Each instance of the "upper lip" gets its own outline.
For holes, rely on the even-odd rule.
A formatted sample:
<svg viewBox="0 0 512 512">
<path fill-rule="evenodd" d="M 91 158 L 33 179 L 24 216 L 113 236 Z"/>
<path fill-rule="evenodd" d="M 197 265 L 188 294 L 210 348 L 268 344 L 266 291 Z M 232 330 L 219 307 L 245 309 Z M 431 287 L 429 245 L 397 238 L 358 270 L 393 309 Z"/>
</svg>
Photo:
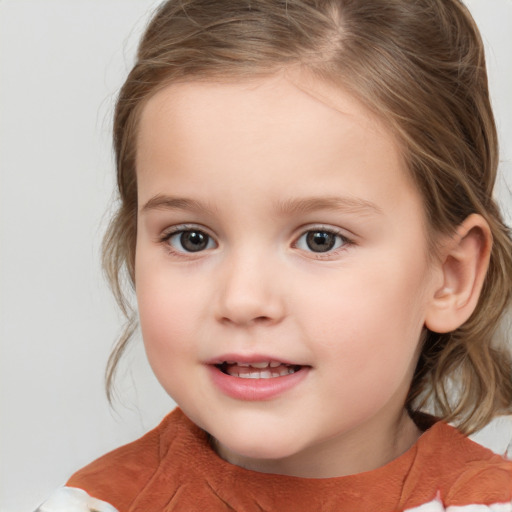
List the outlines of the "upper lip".
<svg viewBox="0 0 512 512">
<path fill-rule="evenodd" d="M 226 362 L 247 363 L 277 362 L 288 365 L 304 366 L 299 363 L 295 361 L 292 361 L 276 356 L 261 354 L 232 354 L 225 354 L 211 359 L 206 361 L 206 364 L 215 365 L 220 365 Z"/>
</svg>

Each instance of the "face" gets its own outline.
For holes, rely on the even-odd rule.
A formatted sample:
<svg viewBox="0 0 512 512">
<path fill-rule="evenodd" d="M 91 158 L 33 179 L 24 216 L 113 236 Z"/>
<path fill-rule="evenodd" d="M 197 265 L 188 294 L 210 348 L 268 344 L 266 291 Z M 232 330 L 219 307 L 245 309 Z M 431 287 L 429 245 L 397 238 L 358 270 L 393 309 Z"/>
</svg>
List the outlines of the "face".
<svg viewBox="0 0 512 512">
<path fill-rule="evenodd" d="M 149 361 L 160 383 L 190 418 L 214 437 L 220 454 L 229 461 L 258 470 L 307 476 L 330 476 L 372 469 L 409 448 L 396 431 L 405 432 L 403 407 L 418 355 L 418 346 L 434 282 L 429 264 L 421 199 L 409 178 L 392 135 L 359 102 L 339 89 L 332 93 L 316 82 L 302 83 L 276 77 L 247 82 L 173 84 L 157 93 L 142 110 L 137 147 L 137 169 L 139 204 L 136 255 L 136 287 L 141 329 Z"/>
</svg>

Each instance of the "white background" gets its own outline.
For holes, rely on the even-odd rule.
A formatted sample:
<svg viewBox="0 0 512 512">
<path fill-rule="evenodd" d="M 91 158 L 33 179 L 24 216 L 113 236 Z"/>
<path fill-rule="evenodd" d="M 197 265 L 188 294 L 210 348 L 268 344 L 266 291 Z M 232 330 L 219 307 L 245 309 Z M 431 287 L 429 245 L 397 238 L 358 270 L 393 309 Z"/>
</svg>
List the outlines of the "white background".
<svg viewBox="0 0 512 512">
<path fill-rule="evenodd" d="M 132 62 L 137 39 L 156 0 L 0 0 L 0 405 L 0 512 L 30 512 L 78 468 L 105 452 L 136 437 L 155 425 L 173 406 L 148 369 L 139 340 L 122 363 L 116 411 L 110 410 L 103 391 L 103 372 L 108 354 L 119 330 L 120 318 L 103 280 L 99 264 L 99 247 L 109 210 L 113 181 L 113 169 L 110 140 L 111 114 L 116 93 Z M 512 0 L 472 0 L 467 2 L 480 26 L 487 45 L 492 93 L 501 137 L 503 166 L 498 193 L 510 224 L 512 202 Z"/>
</svg>

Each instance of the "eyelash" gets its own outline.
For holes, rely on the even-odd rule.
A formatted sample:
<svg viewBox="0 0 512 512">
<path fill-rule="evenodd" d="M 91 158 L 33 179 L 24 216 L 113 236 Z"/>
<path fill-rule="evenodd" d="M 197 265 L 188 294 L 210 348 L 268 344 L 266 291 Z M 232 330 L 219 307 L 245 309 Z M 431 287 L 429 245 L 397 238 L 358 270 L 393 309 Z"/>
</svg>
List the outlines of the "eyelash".
<svg viewBox="0 0 512 512">
<path fill-rule="evenodd" d="M 302 232 L 301 234 L 292 245 L 293 248 L 298 248 L 299 241 L 311 233 L 322 233 L 335 236 L 340 243 L 336 248 L 328 250 L 324 252 L 316 252 L 312 250 L 302 249 L 313 255 L 317 259 L 328 259 L 337 255 L 351 246 L 355 245 L 354 241 L 343 234 L 338 230 L 331 227 L 319 226 L 314 226 Z M 175 256 L 188 258 L 196 252 L 203 252 L 211 247 L 196 251 L 178 250 L 171 246 L 170 241 L 174 236 L 181 235 L 188 232 L 193 232 L 200 233 L 206 236 L 208 240 L 208 244 L 215 239 L 205 231 L 205 229 L 195 225 L 180 225 L 174 227 L 170 230 L 163 233 L 158 241 L 165 246 L 169 253 Z"/>
<path fill-rule="evenodd" d="M 313 233 L 320 233 L 332 235 L 341 242 L 339 246 L 324 252 L 316 252 L 311 250 L 305 251 L 313 255 L 315 259 L 324 260 L 337 256 L 342 252 L 346 250 L 351 246 L 355 245 L 355 241 L 349 238 L 339 230 L 334 228 L 320 225 L 309 228 L 302 233 L 293 244 L 293 248 L 298 248 L 298 244 L 302 238 L 307 237 L 308 234 Z"/>
<path fill-rule="evenodd" d="M 193 232 L 200 233 L 204 235 L 211 241 L 213 240 L 213 237 L 207 233 L 205 229 L 199 226 L 195 225 L 178 225 L 163 233 L 159 240 L 159 242 L 163 244 L 169 253 L 175 256 L 187 258 L 194 254 L 194 251 L 178 250 L 172 247 L 170 243 L 171 238 L 178 235 L 181 235 L 188 232 Z M 204 250 L 196 251 L 197 252 L 204 252 Z"/>
</svg>

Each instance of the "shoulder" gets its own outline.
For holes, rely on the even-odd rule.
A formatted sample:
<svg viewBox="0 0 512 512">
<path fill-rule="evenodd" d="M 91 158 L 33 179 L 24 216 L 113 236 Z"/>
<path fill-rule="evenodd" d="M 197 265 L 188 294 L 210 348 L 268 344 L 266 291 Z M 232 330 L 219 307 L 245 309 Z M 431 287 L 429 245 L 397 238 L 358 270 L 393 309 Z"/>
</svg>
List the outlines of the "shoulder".
<svg viewBox="0 0 512 512">
<path fill-rule="evenodd" d="M 433 500 L 420 506 L 405 510 L 404 512 L 512 512 L 512 503 L 496 503 L 488 505 L 478 503 L 460 506 L 451 506 L 445 507 L 441 499 L 438 497 Z"/>
<path fill-rule="evenodd" d="M 408 482 L 416 503 L 426 503 L 425 509 L 419 507 L 417 511 L 444 510 L 441 505 L 455 512 L 460 506 L 462 511 L 478 510 L 483 512 L 492 510 L 512 512 L 512 462 L 473 441 L 449 425 L 438 422 L 419 439 L 418 446 L 417 459 L 408 477 Z M 481 508 L 474 508 L 477 504 Z M 414 506 L 410 510 L 417 510 Z"/>
<path fill-rule="evenodd" d="M 35 512 L 119 512 L 111 505 L 104 501 L 93 498 L 88 493 L 81 489 L 66 487 L 61 487 L 54 492 Z"/>
<path fill-rule="evenodd" d="M 114 450 L 101 457 L 73 474 L 66 484 L 66 488 L 76 488 L 87 492 L 90 496 L 110 503 L 122 511 L 131 504 L 138 494 L 148 483 L 158 468 L 161 460 L 165 457 L 174 441 L 180 436 L 180 432 L 184 427 L 185 420 L 183 414 L 179 409 L 175 409 L 155 428 L 137 440 Z"/>
</svg>

